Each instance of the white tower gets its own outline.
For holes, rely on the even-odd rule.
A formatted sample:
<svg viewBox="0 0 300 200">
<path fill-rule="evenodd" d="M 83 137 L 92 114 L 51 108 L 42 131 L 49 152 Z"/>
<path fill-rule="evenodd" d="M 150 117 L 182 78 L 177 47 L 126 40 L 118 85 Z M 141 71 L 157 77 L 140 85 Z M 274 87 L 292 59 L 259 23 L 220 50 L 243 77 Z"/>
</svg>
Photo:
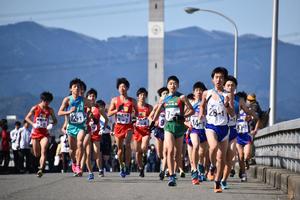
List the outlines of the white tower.
<svg viewBox="0 0 300 200">
<path fill-rule="evenodd" d="M 164 0 L 149 0 L 149 11 L 148 34 L 148 102 L 153 105 L 157 102 L 159 98 L 157 92 L 158 89 L 164 86 Z"/>
</svg>

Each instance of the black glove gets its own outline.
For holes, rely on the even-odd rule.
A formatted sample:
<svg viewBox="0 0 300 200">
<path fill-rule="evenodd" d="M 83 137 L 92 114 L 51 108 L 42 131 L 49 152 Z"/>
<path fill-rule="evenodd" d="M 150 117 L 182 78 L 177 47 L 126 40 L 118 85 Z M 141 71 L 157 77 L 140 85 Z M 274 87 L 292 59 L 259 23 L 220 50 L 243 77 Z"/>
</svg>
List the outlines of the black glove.
<svg viewBox="0 0 300 200">
<path fill-rule="evenodd" d="M 117 112 L 118 110 L 118 112 L 124 109 L 124 104 L 121 104 L 118 108 Z"/>
<path fill-rule="evenodd" d="M 135 123 L 136 121 L 136 117 L 134 115 L 132 118 L 132 123 Z"/>
<path fill-rule="evenodd" d="M 153 131 L 155 128 L 155 121 L 152 121 L 150 125 L 149 126 L 150 131 Z"/>
<path fill-rule="evenodd" d="M 173 118 L 173 121 L 184 121 L 185 120 L 184 116 L 177 114 L 175 114 Z"/>
</svg>

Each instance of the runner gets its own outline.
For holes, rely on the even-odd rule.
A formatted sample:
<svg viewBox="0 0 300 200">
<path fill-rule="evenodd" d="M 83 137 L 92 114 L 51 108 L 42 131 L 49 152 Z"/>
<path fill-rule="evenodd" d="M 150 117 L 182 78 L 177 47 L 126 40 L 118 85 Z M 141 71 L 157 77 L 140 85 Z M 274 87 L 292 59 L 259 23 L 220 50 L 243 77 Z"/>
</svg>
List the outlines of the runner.
<svg viewBox="0 0 300 200">
<path fill-rule="evenodd" d="M 167 80 L 167 87 L 169 92 L 168 96 L 162 101 L 161 101 L 159 106 L 153 118 L 153 120 L 157 118 L 163 106 L 165 108 L 166 116 L 166 123 L 164 128 L 165 134 L 165 142 L 167 154 L 167 162 L 169 173 L 170 174 L 169 179 L 168 186 L 176 186 L 175 171 L 174 161 L 175 153 L 175 147 L 177 150 L 176 157 L 178 157 L 178 154 L 181 154 L 183 141 L 183 136 L 186 129 L 185 124 L 184 126 L 185 117 L 188 117 L 194 113 L 193 108 L 185 96 L 178 92 L 177 91 L 179 84 L 179 79 L 175 76 L 170 76 Z M 185 105 L 188 108 L 185 113 Z"/>
<path fill-rule="evenodd" d="M 33 153 L 35 157 L 39 159 L 39 163 L 37 175 L 38 177 L 42 177 L 44 168 L 45 167 L 46 155 L 49 139 L 48 140 L 49 134 L 49 132 L 57 122 L 57 120 L 54 113 L 54 110 L 49 106 L 53 99 L 53 95 L 49 92 L 45 92 L 41 93 L 40 98 L 41 102 L 31 108 L 25 119 L 33 127 L 31 135 L 31 140 L 33 149 Z M 33 121 L 32 119 L 33 116 Z"/>
<path fill-rule="evenodd" d="M 224 82 L 228 75 L 228 70 L 222 67 L 218 67 L 213 70 L 211 76 L 214 87 L 215 88 L 205 91 L 202 96 L 202 100 L 200 110 L 200 119 L 204 119 L 204 114 L 207 110 L 206 117 L 206 135 L 209 146 L 209 156 L 211 164 L 207 178 L 212 181 L 213 180 L 215 181 L 214 190 L 215 193 L 223 192 L 220 184 L 221 176 L 223 171 L 224 163 L 228 145 L 228 125 L 227 127 L 228 119 L 228 113 L 231 117 L 234 115 L 233 104 L 233 94 L 226 93 L 223 89 Z"/>
<path fill-rule="evenodd" d="M 87 115 L 86 117 L 85 107 L 91 107 L 93 104 L 88 100 L 83 97 L 85 89 L 84 86 L 85 85 L 80 79 L 76 78 L 71 80 L 69 86 L 71 93 L 71 95 L 64 98 L 58 112 L 58 116 L 67 116 L 67 125 L 65 130 L 68 135 L 69 149 L 70 156 L 72 160 L 72 170 L 76 176 L 82 176 L 82 170 L 80 164 L 82 158 L 83 152 L 83 142 L 85 135 L 86 128 L 86 123 Z"/>
<path fill-rule="evenodd" d="M 124 178 L 131 173 L 129 168 L 131 159 L 131 140 L 133 132 L 133 125 L 132 118 L 133 118 L 132 114 L 137 113 L 137 109 L 136 100 L 128 96 L 127 92 L 130 86 L 129 81 L 125 78 L 118 78 L 116 86 L 119 92 L 120 96 L 114 97 L 111 102 L 108 112 L 108 116 L 111 116 L 115 115 L 116 121 L 115 125 L 114 130 L 115 139 L 118 150 L 117 154 L 120 165 L 120 176 Z M 125 164 L 123 161 L 123 143 L 125 139 Z"/>
<path fill-rule="evenodd" d="M 195 112 L 190 118 L 190 123 L 191 127 L 190 131 L 190 135 L 192 146 L 192 159 L 191 166 L 192 184 L 197 185 L 199 184 L 199 178 L 201 181 L 203 180 L 205 175 L 204 166 L 204 157 L 206 152 L 207 146 L 206 144 L 207 140 L 204 127 L 205 127 L 205 121 L 203 120 L 200 121 L 199 116 L 199 109 L 202 96 L 202 93 L 207 89 L 203 83 L 201 82 L 196 82 L 193 86 L 193 100 L 190 101 L 191 105 L 192 105 Z M 201 151 L 201 160 L 199 160 L 200 156 L 199 158 L 200 149 Z M 199 167 L 197 165 L 199 162 Z M 200 143 L 201 145 L 201 149 L 200 148 Z"/>
<path fill-rule="evenodd" d="M 160 168 L 160 172 L 159 174 L 160 180 L 163 180 L 165 176 L 166 164 L 166 151 L 163 144 L 164 142 L 164 126 L 166 121 L 165 118 L 165 111 L 166 110 L 162 109 L 159 114 L 158 120 L 154 120 L 154 135 L 156 139 L 156 151 L 161 164 Z M 157 92 L 160 98 L 160 99 L 164 99 L 168 93 L 168 88 L 164 87 L 161 87 Z M 153 109 L 149 116 L 149 118 L 152 122 L 155 113 L 158 108 L 159 104 L 156 104 Z"/>
<path fill-rule="evenodd" d="M 237 94 L 241 100 L 240 102 L 242 102 L 238 120 L 237 121 L 237 130 L 238 134 L 237 139 L 237 144 L 239 163 L 240 167 L 239 176 L 240 177 L 242 182 L 246 182 L 247 180 L 247 176 L 246 171 L 249 167 L 249 161 L 251 157 L 251 147 L 253 139 L 259 128 L 260 124 L 260 120 L 256 114 L 254 110 L 249 110 L 245 102 L 247 97 L 246 93 L 242 92 L 241 92 Z M 256 123 L 254 130 L 250 131 L 249 123 L 248 122 L 252 117 L 255 119 Z"/>
<path fill-rule="evenodd" d="M 139 175 L 140 177 L 144 177 L 144 170 L 145 166 L 147 163 L 147 153 L 150 137 L 149 121 L 148 117 L 153 109 L 152 106 L 146 103 L 146 99 L 148 95 L 147 89 L 143 88 L 139 88 L 136 94 L 138 99 L 137 104 L 137 117 L 136 122 L 134 128 L 134 133 L 133 137 L 135 142 L 136 159 L 139 170 Z"/>
</svg>

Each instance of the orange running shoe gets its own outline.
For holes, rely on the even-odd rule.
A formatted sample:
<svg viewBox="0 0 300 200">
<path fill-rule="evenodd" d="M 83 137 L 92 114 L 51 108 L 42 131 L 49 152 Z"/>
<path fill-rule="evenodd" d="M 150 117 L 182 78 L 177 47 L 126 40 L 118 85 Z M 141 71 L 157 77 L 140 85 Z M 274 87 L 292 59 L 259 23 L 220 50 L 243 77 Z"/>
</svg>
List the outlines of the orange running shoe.
<svg viewBox="0 0 300 200">
<path fill-rule="evenodd" d="M 215 172 L 209 171 L 207 175 L 207 179 L 210 181 L 213 181 L 215 177 L 214 173 Z"/>
<path fill-rule="evenodd" d="M 219 181 L 219 183 L 215 182 L 214 187 L 214 192 L 217 193 L 222 193 L 222 189 L 220 183 Z"/>
</svg>

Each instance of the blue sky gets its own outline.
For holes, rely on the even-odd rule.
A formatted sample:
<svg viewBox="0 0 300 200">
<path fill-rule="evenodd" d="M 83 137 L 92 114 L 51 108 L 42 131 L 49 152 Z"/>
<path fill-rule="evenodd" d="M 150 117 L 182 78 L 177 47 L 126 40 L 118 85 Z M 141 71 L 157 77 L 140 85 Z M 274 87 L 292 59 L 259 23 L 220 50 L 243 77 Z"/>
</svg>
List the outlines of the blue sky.
<svg viewBox="0 0 300 200">
<path fill-rule="evenodd" d="M 53 0 L 49 1 L 33 0 L 0 0 L 0 25 L 22 21 L 27 21 L 31 20 L 47 26 L 63 28 L 81 33 L 100 39 L 105 39 L 109 37 L 115 37 L 123 35 L 147 35 L 148 6 L 148 0 L 91 0 L 87 1 L 79 0 Z M 166 31 L 172 30 L 189 26 L 199 26 L 208 30 L 219 30 L 233 33 L 233 28 L 231 24 L 221 17 L 207 12 L 199 13 L 192 15 L 187 14 L 182 10 L 187 6 L 194 6 L 217 11 L 226 15 L 234 21 L 237 25 L 240 35 L 250 33 L 271 38 L 272 30 L 272 14 L 273 0 L 165 0 L 165 25 Z M 279 39 L 293 43 L 300 44 L 300 0 L 280 0 L 279 27 Z"/>
</svg>

